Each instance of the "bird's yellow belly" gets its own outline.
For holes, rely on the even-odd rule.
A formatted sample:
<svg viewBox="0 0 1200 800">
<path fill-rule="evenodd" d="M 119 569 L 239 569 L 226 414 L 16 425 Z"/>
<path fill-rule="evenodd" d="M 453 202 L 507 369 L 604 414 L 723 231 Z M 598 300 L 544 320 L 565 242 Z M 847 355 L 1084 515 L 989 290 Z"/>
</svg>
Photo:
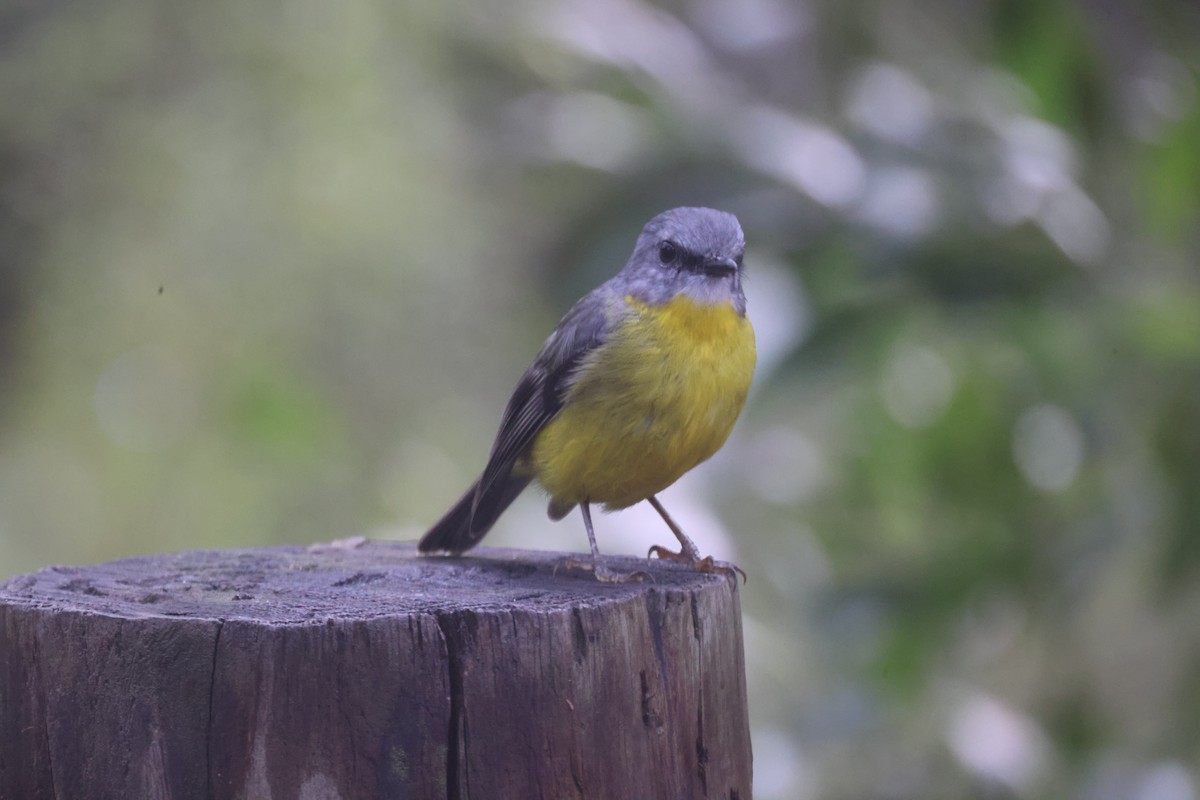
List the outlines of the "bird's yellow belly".
<svg viewBox="0 0 1200 800">
<path fill-rule="evenodd" d="M 649 307 L 627 298 L 637 312 L 582 364 L 580 380 L 570 389 L 563 409 L 535 439 L 527 465 L 556 504 L 603 503 L 609 510 L 627 507 L 657 493 L 716 452 L 726 440 L 742 408 L 752 377 L 756 358 L 753 328 L 730 304 L 698 305 L 687 298 L 677 298 L 660 307 Z"/>
</svg>

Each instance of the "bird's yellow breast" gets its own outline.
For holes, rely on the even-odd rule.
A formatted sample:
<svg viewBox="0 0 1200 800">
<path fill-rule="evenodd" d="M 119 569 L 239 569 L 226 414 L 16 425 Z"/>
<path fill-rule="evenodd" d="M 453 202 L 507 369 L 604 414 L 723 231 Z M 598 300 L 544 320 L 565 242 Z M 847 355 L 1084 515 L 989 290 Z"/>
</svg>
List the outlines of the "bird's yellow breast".
<svg viewBox="0 0 1200 800">
<path fill-rule="evenodd" d="M 749 320 L 728 303 L 700 305 L 683 295 L 655 307 L 625 298 L 634 312 L 613 331 L 606 343 L 588 355 L 580 369 L 580 377 L 567 394 L 562 411 L 540 432 L 531 449 L 528 466 L 557 504 L 588 502 L 604 503 L 609 509 L 625 508 L 669 486 L 689 470 L 715 453 L 725 442 L 741 410 L 751 381 L 756 360 L 754 334 Z"/>
</svg>

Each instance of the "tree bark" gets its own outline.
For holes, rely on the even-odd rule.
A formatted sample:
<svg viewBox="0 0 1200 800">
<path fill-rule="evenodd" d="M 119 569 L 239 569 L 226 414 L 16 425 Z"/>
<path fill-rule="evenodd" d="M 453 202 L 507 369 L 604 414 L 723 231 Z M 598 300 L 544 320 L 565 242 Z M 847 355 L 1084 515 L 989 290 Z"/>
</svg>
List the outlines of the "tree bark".
<svg viewBox="0 0 1200 800">
<path fill-rule="evenodd" d="M 486 549 L 464 558 L 419 558 L 410 544 L 352 542 L 325 546 L 190 552 L 121 560 L 90 567 L 54 567 L 0 583 L 0 800 L 51 798 L 244 798 L 248 800 L 340 798 L 671 798 L 750 799 L 751 759 L 738 592 L 735 580 L 642 560 L 610 558 L 612 568 L 650 573 L 642 583 L 611 585 L 562 565 L 558 554 Z"/>
</svg>

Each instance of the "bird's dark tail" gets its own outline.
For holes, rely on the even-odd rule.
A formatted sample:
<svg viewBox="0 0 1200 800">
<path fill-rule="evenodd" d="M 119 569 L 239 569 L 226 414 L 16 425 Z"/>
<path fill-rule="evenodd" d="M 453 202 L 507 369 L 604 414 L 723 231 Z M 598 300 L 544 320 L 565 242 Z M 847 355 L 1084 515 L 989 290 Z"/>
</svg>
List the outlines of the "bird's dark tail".
<svg viewBox="0 0 1200 800">
<path fill-rule="evenodd" d="M 444 552 L 457 555 L 474 547 L 487 533 L 501 514 L 529 484 L 530 478 L 510 475 L 498 491 L 494 485 L 488 493 L 487 501 L 475 508 L 478 483 L 473 484 L 446 514 L 423 536 L 418 545 L 418 550 L 423 553 Z"/>
</svg>

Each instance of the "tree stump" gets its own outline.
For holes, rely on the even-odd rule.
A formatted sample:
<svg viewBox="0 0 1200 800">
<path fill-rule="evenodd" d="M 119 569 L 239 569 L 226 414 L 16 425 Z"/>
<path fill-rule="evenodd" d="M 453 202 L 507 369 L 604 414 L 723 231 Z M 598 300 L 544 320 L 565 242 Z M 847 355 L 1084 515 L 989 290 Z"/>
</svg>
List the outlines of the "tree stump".
<svg viewBox="0 0 1200 800">
<path fill-rule="evenodd" d="M 739 602 L 735 580 L 630 558 L 609 558 L 613 569 L 649 571 L 650 580 L 626 585 L 601 584 L 585 573 L 559 567 L 562 555 L 482 548 L 462 559 L 418 557 L 412 544 L 360 542 L 322 546 L 192 552 L 126 559 L 89 567 L 53 567 L 0 583 L 0 800 L 51 798 L 132 798 L 286 800 L 393 798 L 714 798 L 747 800 L 751 795 L 751 761 Z"/>
</svg>

